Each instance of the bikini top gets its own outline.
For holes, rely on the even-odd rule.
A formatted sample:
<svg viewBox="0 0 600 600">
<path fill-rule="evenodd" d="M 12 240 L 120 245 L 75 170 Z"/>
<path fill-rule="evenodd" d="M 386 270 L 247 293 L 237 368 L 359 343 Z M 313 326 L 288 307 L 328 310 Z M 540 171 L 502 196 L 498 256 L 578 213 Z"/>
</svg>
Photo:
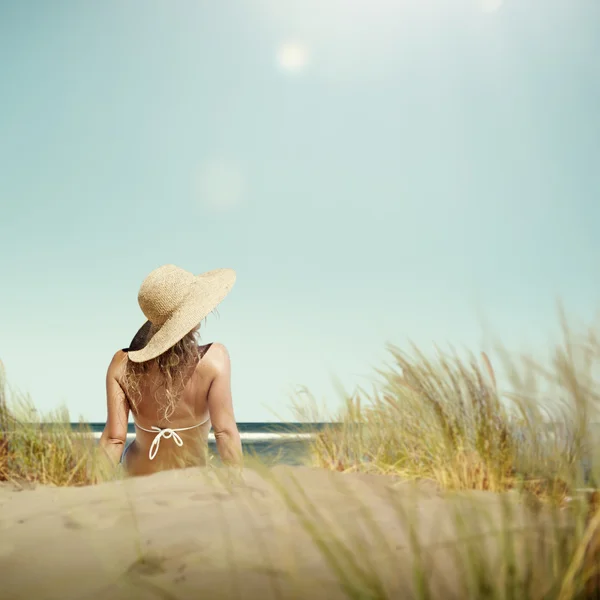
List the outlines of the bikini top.
<svg viewBox="0 0 600 600">
<path fill-rule="evenodd" d="M 172 437 L 176 444 L 180 447 L 183 445 L 183 441 L 177 432 L 193 429 L 207 423 L 210 417 L 205 420 L 205 421 L 189 427 L 179 428 L 160 428 L 156 426 L 152 426 L 151 429 L 146 429 L 135 422 L 135 417 L 134 419 L 134 423 L 138 428 L 150 433 L 156 433 L 149 450 L 149 459 L 153 460 L 157 453 L 159 448 L 161 438 L 168 439 Z"/>
<path fill-rule="evenodd" d="M 167 439 L 172 438 L 179 447 L 183 446 L 183 441 L 177 432 L 181 431 L 190 430 L 203 425 L 209 421 L 210 417 L 208 417 L 205 421 L 189 427 L 181 428 L 160 428 L 156 426 L 152 426 L 151 429 L 146 429 L 135 422 L 135 416 L 134 419 L 134 424 L 140 429 L 150 433 L 156 433 L 149 450 L 149 459 L 153 460 L 157 453 L 160 445 L 161 438 Z M 122 351 L 126 353 L 131 349 L 129 348 L 123 348 Z"/>
</svg>

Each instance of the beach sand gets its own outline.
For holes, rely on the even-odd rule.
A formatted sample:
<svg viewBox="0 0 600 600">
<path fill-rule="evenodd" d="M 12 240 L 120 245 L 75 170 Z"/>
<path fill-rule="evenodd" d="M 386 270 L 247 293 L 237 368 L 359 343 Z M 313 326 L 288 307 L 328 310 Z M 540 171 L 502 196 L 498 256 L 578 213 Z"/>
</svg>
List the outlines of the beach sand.
<svg viewBox="0 0 600 600">
<path fill-rule="evenodd" d="M 273 598 L 313 598 L 334 599 L 351 597 L 350 590 L 381 586 L 385 598 L 416 598 L 419 553 L 411 545 L 411 525 L 427 551 L 421 554 L 422 571 L 430 587 L 431 597 L 444 599 L 478 597 L 467 585 L 457 553 L 466 551 L 457 539 L 470 539 L 478 558 L 485 557 L 498 584 L 503 586 L 510 571 L 501 567 L 501 542 L 495 532 L 508 505 L 517 540 L 514 578 L 529 564 L 533 585 L 548 585 L 545 569 L 549 554 L 556 545 L 548 515 L 516 503 L 513 496 L 507 505 L 498 495 L 482 492 L 442 495 L 432 483 L 408 484 L 389 477 L 338 473 L 302 467 L 275 467 L 266 474 L 247 469 L 243 474 L 244 483 L 230 486 L 219 471 L 196 468 L 166 472 L 81 488 L 36 487 L 19 491 L 11 484 L 0 485 L 0 596 L 3 600 L 173 598 L 238 598 L 267 600 Z M 328 555 L 336 538 L 349 550 L 348 555 Z M 360 577 L 361 568 L 376 576 L 378 583 L 368 576 Z M 457 530 L 457 515 L 462 515 L 463 525 Z M 291 495 L 292 509 L 281 493 Z M 567 514 L 559 513 L 568 529 Z M 486 519 L 476 518 L 485 511 Z"/>
</svg>

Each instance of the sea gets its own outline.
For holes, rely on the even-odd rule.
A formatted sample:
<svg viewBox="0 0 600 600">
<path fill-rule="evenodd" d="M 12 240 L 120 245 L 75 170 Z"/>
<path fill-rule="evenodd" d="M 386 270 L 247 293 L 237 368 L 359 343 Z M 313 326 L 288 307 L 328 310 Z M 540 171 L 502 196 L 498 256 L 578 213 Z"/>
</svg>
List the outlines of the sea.
<svg viewBox="0 0 600 600">
<path fill-rule="evenodd" d="M 271 466 L 278 464 L 294 465 L 294 466 L 306 464 L 310 458 L 309 450 L 311 440 L 321 429 L 334 424 L 328 423 L 264 422 L 241 422 L 236 424 L 240 433 L 244 455 L 248 457 L 252 456 Z M 95 438 L 99 439 L 105 426 L 105 422 L 92 422 L 86 424 Z M 212 430 L 209 434 L 209 451 L 218 463 L 218 459 L 214 434 Z M 133 423 L 128 423 L 127 444 L 135 439 L 135 429 Z M 73 429 L 77 429 L 82 425 L 78 423 L 71 423 Z"/>
</svg>

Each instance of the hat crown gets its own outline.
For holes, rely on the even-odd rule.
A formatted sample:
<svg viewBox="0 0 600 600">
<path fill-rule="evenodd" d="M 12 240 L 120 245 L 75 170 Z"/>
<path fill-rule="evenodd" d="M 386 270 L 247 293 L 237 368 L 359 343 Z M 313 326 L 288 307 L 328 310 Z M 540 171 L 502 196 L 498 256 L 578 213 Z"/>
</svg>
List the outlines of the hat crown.
<svg viewBox="0 0 600 600">
<path fill-rule="evenodd" d="M 151 272 L 142 283 L 138 295 L 138 304 L 146 317 L 153 325 L 161 325 L 172 314 L 188 295 L 191 287 L 195 280 L 195 275 L 174 265 L 164 265 Z"/>
</svg>

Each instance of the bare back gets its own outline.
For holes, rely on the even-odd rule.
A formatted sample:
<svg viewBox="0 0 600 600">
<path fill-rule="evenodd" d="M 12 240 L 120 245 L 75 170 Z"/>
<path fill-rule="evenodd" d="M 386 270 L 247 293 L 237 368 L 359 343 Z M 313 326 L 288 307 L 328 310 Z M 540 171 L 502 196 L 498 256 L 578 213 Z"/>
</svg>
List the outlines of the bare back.
<svg viewBox="0 0 600 600">
<path fill-rule="evenodd" d="M 234 417 L 231 399 L 229 357 L 224 346 L 215 343 L 200 347 L 199 359 L 182 373 L 184 388 L 169 419 L 165 421 L 161 393 L 161 381 L 155 365 L 140 382 L 140 400 L 135 404 L 123 394 L 128 410 L 132 410 L 136 429 L 136 438 L 125 454 L 124 463 L 128 473 L 132 475 L 140 475 L 180 466 L 206 465 L 208 435 L 212 423 L 219 448 L 219 437 L 230 437 L 229 442 L 241 450 L 241 444 Z M 115 354 L 109 372 L 121 389 L 127 362 L 127 352 L 120 351 Z M 177 444 L 175 439 L 164 437 L 153 459 L 149 458 L 151 447 L 156 437 L 156 431 L 150 431 L 153 427 L 175 429 L 192 428 L 176 432 L 182 445 Z"/>
</svg>

